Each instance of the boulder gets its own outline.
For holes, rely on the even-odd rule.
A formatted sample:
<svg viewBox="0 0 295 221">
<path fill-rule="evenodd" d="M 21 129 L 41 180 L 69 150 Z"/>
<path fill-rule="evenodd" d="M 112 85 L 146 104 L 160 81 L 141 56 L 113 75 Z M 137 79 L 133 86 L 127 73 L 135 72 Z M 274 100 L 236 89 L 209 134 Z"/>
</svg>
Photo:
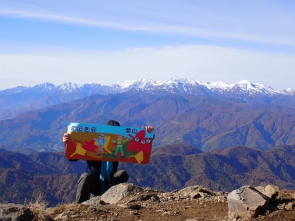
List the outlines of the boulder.
<svg viewBox="0 0 295 221">
<path fill-rule="evenodd" d="M 123 183 L 121 184 L 120 184 L 113 186 L 106 191 L 101 197 L 101 201 L 103 201 L 110 204 L 117 203 L 117 202 L 131 194 L 143 191 L 143 189 L 142 188 L 130 183 Z"/>
<path fill-rule="evenodd" d="M 262 193 L 266 196 L 270 198 L 272 200 L 278 200 L 280 196 L 280 194 L 279 187 L 274 185 L 267 185 L 264 189 Z"/>
<path fill-rule="evenodd" d="M 81 203 L 82 204 L 86 205 L 101 204 L 101 199 L 100 201 L 101 197 L 102 196 L 96 196 L 94 197 L 93 197 L 88 200 Z"/>
<path fill-rule="evenodd" d="M 228 208 L 229 210 L 228 215 L 229 219 L 233 219 L 237 217 L 244 218 L 254 218 L 265 211 L 268 210 L 271 202 L 270 198 L 269 198 L 257 190 L 253 187 L 247 185 L 239 188 L 240 189 L 235 190 L 228 194 Z"/>
<path fill-rule="evenodd" d="M 286 206 L 285 204 L 284 210 L 290 211 L 288 210 L 293 210 L 294 206 L 294 202 L 289 202 Z"/>
<path fill-rule="evenodd" d="M 261 186 L 256 186 L 255 189 L 262 193 L 263 193 L 265 187 Z"/>
<path fill-rule="evenodd" d="M 30 209 L 22 205 L 9 203 L 10 204 L 0 204 L 0 221 L 4 221 L 8 220 L 15 221 L 29 221 L 33 219 L 34 218 Z"/>
<path fill-rule="evenodd" d="M 203 197 L 207 195 L 211 195 L 209 196 L 216 195 L 212 191 L 205 187 L 200 185 L 196 185 L 194 186 L 190 186 L 177 191 L 178 195 L 183 198 L 184 197 L 196 198 Z"/>
</svg>

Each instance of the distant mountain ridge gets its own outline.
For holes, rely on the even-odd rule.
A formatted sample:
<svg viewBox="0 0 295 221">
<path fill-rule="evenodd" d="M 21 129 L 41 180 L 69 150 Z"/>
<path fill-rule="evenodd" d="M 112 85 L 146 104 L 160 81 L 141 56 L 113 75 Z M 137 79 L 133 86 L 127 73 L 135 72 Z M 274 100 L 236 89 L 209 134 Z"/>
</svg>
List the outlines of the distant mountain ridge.
<svg viewBox="0 0 295 221">
<path fill-rule="evenodd" d="M 220 82 L 210 83 L 203 83 L 184 77 L 176 77 L 163 82 L 146 79 L 142 79 L 131 81 L 124 81 L 108 86 L 97 84 L 86 84 L 79 86 L 73 83 L 67 83 L 56 86 L 50 83 L 41 84 L 31 87 L 20 86 L 13 88 L 0 91 L 0 119 L 11 118 L 23 112 L 35 109 L 42 108 L 95 94 L 99 94 L 103 95 L 123 93 L 130 90 L 134 90 L 138 92 L 147 92 L 157 94 L 168 94 L 195 95 L 205 97 L 212 97 L 220 99 L 233 99 L 244 102 L 265 103 L 273 103 L 295 108 L 295 102 L 291 102 L 295 100 L 295 89 L 289 88 L 281 91 L 277 91 L 270 87 L 259 84 L 255 84 L 245 80 L 240 81 L 236 84 L 229 84 Z"/>
<path fill-rule="evenodd" d="M 166 145 L 155 148 L 152 155 L 150 163 L 146 165 L 126 163 L 120 163 L 119 169 L 125 169 L 128 173 L 130 177 L 130 182 L 136 185 L 166 191 L 171 191 L 188 186 L 199 185 L 203 185 L 213 190 L 228 191 L 238 188 L 244 185 L 248 185 L 256 186 L 271 183 L 282 188 L 291 189 L 295 189 L 295 146 L 286 146 L 276 147 L 270 150 L 263 151 L 256 149 L 241 146 L 231 147 L 224 150 L 219 150 L 203 153 L 188 145 L 179 143 L 172 145 Z M 83 171 L 85 166 L 85 161 L 70 162 L 65 157 L 63 153 L 37 153 L 27 156 L 23 154 L 6 151 L 2 153 L 0 149 L 0 195 L 1 193 L 0 203 L 24 203 L 25 200 L 32 201 L 41 193 L 50 206 L 60 203 L 70 203 L 74 200 L 79 176 Z"/>
<path fill-rule="evenodd" d="M 116 119 L 123 125 L 134 126 L 153 125 L 156 129 L 156 138 L 152 146 L 179 143 L 186 143 L 205 152 L 210 150 L 219 149 L 240 145 L 264 150 L 281 145 L 295 145 L 295 109 L 274 104 L 258 104 L 221 100 L 214 98 L 205 98 L 193 95 L 164 95 L 146 93 L 129 90 L 128 92 L 110 95 L 91 95 L 84 98 L 52 106 L 38 110 L 30 111 L 11 119 L 0 120 L 0 126 L 2 130 L 0 134 L 0 147 L 10 150 L 23 152 L 24 150 L 37 151 L 63 151 L 62 136 L 69 122 L 94 123 L 103 124 L 110 119 Z"/>
<path fill-rule="evenodd" d="M 221 94 L 225 92 L 229 92 L 233 91 L 242 93 L 255 94 L 262 94 L 275 95 L 279 94 L 286 95 L 294 95 L 295 89 L 288 88 L 281 91 L 275 90 L 271 87 L 256 83 L 252 83 L 246 80 L 242 80 L 235 84 L 231 84 L 220 82 L 208 83 L 204 83 L 188 78 L 178 76 L 166 81 L 155 81 L 151 79 L 127 80 L 119 82 L 109 86 L 94 83 L 90 84 L 86 84 L 79 86 L 74 83 L 65 83 L 57 86 L 53 84 L 49 83 L 45 83 L 36 85 L 32 87 L 28 86 L 20 86 L 13 88 L 0 91 L 0 94 L 14 94 L 24 92 L 32 91 L 45 92 L 50 94 L 55 93 L 70 93 L 79 90 L 81 94 L 89 95 L 97 93 L 98 94 L 103 94 L 120 93 L 125 92 L 131 89 L 157 90 L 161 89 L 170 92 L 174 92 L 178 91 L 186 94 L 194 94 L 199 91 L 195 91 L 196 88 L 200 88 L 206 91 Z"/>
</svg>

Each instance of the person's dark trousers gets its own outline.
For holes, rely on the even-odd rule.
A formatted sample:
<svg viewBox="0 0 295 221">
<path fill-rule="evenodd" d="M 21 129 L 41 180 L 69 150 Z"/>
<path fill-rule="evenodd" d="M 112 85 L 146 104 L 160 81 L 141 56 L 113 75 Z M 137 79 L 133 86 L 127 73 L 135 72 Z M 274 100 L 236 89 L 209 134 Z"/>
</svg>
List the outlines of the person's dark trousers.
<svg viewBox="0 0 295 221">
<path fill-rule="evenodd" d="M 81 203 L 90 199 L 91 196 L 96 196 L 101 195 L 100 190 L 100 183 L 99 176 L 98 174 L 84 173 L 83 173 L 78 181 L 78 184 L 76 196 L 76 203 Z M 129 178 L 129 176 L 125 170 L 118 170 L 113 176 L 111 180 L 111 184 L 107 187 L 107 189 L 111 186 L 113 186 L 122 183 L 127 182 Z"/>
<path fill-rule="evenodd" d="M 81 203 L 85 201 L 89 200 L 91 195 L 96 196 L 100 195 L 100 183 L 99 176 L 100 175 L 96 174 L 86 173 L 86 172 L 81 175 L 79 180 L 78 181 L 78 185 L 76 195 L 76 203 Z"/>
<path fill-rule="evenodd" d="M 121 183 L 124 183 L 128 181 L 129 177 L 128 173 L 124 170 L 118 170 L 113 176 L 111 180 L 111 186 L 117 185 Z"/>
</svg>

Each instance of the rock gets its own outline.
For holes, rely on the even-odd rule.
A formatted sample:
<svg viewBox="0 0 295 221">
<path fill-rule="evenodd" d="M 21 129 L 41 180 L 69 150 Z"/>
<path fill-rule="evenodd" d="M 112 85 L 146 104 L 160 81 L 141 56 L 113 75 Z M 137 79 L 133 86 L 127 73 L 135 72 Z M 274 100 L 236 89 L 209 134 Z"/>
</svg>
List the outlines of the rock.
<svg viewBox="0 0 295 221">
<path fill-rule="evenodd" d="M 294 205 L 293 202 L 290 202 L 283 208 L 288 211 L 293 209 Z"/>
<path fill-rule="evenodd" d="M 113 186 L 109 189 L 101 196 L 101 200 L 107 203 L 111 204 L 116 203 L 127 196 L 131 194 L 143 191 L 143 189 L 142 188 L 130 183 L 124 183 Z"/>
<path fill-rule="evenodd" d="M 138 204 L 133 204 L 135 205 L 130 205 L 129 208 L 133 210 L 139 210 L 143 207 L 142 206 Z"/>
<path fill-rule="evenodd" d="M 213 192 L 207 188 L 203 186 L 198 185 L 187 187 L 185 188 L 177 191 L 179 197 L 186 197 L 195 198 L 205 197 L 207 195 L 211 195 L 209 196 L 215 195 L 214 192 Z"/>
<path fill-rule="evenodd" d="M 214 195 L 219 196 L 223 196 L 228 195 L 228 193 L 223 191 L 217 191 L 219 192 L 214 192 Z"/>
<path fill-rule="evenodd" d="M 142 195 L 141 195 L 137 197 L 136 198 L 129 201 L 129 202 L 144 201 L 150 200 L 153 201 L 158 201 L 159 199 L 159 197 L 155 194 L 144 194 Z"/>
<path fill-rule="evenodd" d="M 0 204 L 0 221 L 4 221 L 8 220 L 15 221 L 29 221 L 33 219 L 34 218 L 32 213 L 30 209 L 22 205 L 9 203 L 10 204 Z"/>
<path fill-rule="evenodd" d="M 286 204 L 284 203 L 280 204 L 278 204 L 277 207 L 278 209 L 283 210 L 285 209 Z"/>
<path fill-rule="evenodd" d="M 229 210 L 228 215 L 229 219 L 233 219 L 237 217 L 244 218 L 254 218 L 269 208 L 271 200 L 267 197 L 252 187 L 247 185 L 235 190 L 228 194 L 228 208 Z"/>
<path fill-rule="evenodd" d="M 90 199 L 81 203 L 82 204 L 88 205 L 97 204 L 103 204 L 105 203 L 101 201 L 101 197 L 99 196 L 95 196 L 97 197 L 93 197 Z"/>
<path fill-rule="evenodd" d="M 268 197 L 272 200 L 276 200 L 279 199 L 280 195 L 279 196 L 280 191 L 279 193 L 279 187 L 274 185 L 267 185 L 264 189 L 262 193 Z"/>
<path fill-rule="evenodd" d="M 263 193 L 263 192 L 265 188 L 266 187 L 260 186 L 256 186 L 255 189 L 262 193 Z"/>
</svg>

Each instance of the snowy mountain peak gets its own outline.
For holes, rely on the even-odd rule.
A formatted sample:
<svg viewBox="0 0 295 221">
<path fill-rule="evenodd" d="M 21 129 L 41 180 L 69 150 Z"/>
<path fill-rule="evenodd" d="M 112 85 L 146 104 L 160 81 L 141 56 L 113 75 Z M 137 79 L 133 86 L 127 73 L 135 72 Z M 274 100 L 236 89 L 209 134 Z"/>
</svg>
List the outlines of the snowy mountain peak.
<svg viewBox="0 0 295 221">
<path fill-rule="evenodd" d="M 239 81 L 235 86 L 236 87 L 238 87 L 244 90 L 250 91 L 251 90 L 258 90 L 256 89 L 261 88 L 262 85 L 256 84 L 254 84 L 246 80 L 241 80 L 243 81 Z"/>
<path fill-rule="evenodd" d="M 39 84 L 34 86 L 36 89 L 37 87 L 44 88 L 50 88 L 55 87 L 55 85 L 51 83 L 46 82 L 46 83 Z"/>
<path fill-rule="evenodd" d="M 289 88 L 288 88 L 284 90 L 285 93 L 291 95 L 295 95 L 295 89 Z"/>
<path fill-rule="evenodd" d="M 241 90 L 248 91 L 249 93 L 253 93 L 270 94 L 276 94 L 280 92 L 276 91 L 272 88 L 271 87 L 256 83 L 252 83 L 246 80 L 241 80 L 243 81 L 239 81 L 236 85 L 237 88 L 238 86 Z"/>
<path fill-rule="evenodd" d="M 149 87 L 153 85 L 155 85 L 159 84 L 155 81 L 150 79 L 140 79 L 138 80 L 127 80 L 119 82 L 113 85 L 111 85 L 111 87 L 115 87 L 117 89 L 122 89 L 124 90 L 133 88 L 137 88 L 144 89 Z"/>
<path fill-rule="evenodd" d="M 242 86 L 252 87 L 253 84 L 250 82 L 246 80 L 242 80 L 238 82 L 237 85 L 244 85 Z"/>
<path fill-rule="evenodd" d="M 166 81 L 162 83 L 169 84 L 173 84 L 182 83 L 191 84 L 195 84 L 196 82 L 196 81 L 190 78 L 188 78 L 181 76 L 177 76 L 175 77 L 174 77 L 167 81 Z"/>
<path fill-rule="evenodd" d="M 207 88 L 213 90 L 211 89 L 216 89 L 227 90 L 231 88 L 232 88 L 233 85 L 221 82 L 214 82 L 212 83 L 203 83 L 201 84 L 207 87 Z"/>
<path fill-rule="evenodd" d="M 242 80 L 240 81 L 235 85 L 238 86 L 239 86 L 245 89 L 251 90 L 252 89 L 256 90 L 258 88 L 264 88 L 265 86 L 261 84 L 256 83 L 252 83 L 246 80 Z"/>
<path fill-rule="evenodd" d="M 66 90 L 74 90 L 79 88 L 79 86 L 77 84 L 68 82 L 63 84 L 62 84 L 58 86 L 59 89 Z"/>
</svg>

